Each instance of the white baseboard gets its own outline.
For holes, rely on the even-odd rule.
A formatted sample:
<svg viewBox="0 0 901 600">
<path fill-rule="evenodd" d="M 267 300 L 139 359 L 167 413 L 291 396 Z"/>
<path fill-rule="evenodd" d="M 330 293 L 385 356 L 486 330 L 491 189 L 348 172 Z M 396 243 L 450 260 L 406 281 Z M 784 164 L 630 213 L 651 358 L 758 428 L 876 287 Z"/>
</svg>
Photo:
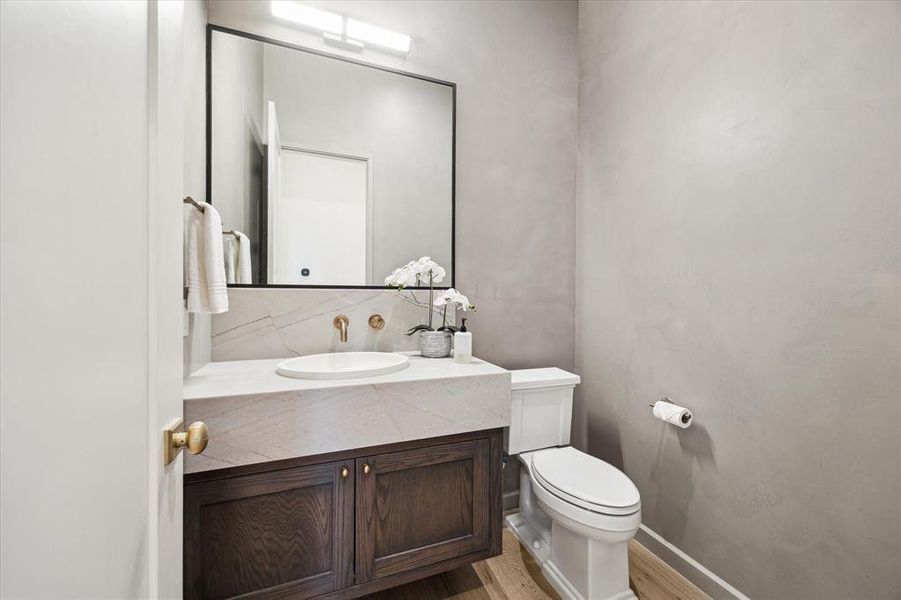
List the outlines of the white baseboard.
<svg viewBox="0 0 901 600">
<path fill-rule="evenodd" d="M 750 600 L 747 596 L 656 533 L 642 523 L 634 539 L 654 554 L 708 595 L 715 600 Z"/>
</svg>

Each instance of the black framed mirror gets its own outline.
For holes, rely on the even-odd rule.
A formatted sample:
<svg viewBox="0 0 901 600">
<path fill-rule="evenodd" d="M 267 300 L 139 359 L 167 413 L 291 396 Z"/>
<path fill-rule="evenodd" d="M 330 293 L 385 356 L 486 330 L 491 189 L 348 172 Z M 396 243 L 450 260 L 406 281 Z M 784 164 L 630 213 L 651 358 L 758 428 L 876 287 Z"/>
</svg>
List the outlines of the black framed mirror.
<svg viewBox="0 0 901 600">
<path fill-rule="evenodd" d="M 207 198 L 222 218 L 228 285 L 240 287 L 385 288 L 385 278 L 402 265 L 427 255 L 448 273 L 435 287 L 454 287 L 455 225 L 455 127 L 456 87 L 453 83 L 379 66 L 209 24 L 207 34 Z"/>
</svg>

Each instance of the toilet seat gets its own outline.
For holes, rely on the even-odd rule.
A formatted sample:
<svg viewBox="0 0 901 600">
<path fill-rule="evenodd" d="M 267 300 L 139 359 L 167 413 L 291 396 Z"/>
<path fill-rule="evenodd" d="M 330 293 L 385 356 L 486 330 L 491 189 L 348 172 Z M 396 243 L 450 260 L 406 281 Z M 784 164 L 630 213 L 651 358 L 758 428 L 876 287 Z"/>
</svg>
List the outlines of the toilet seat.
<svg viewBox="0 0 901 600">
<path fill-rule="evenodd" d="M 632 515 L 640 510 L 640 498 L 638 489 L 626 475 L 616 468 L 601 460 L 567 446 L 559 448 L 551 448 L 535 452 L 531 456 L 531 471 L 536 481 L 551 494 L 568 503 L 595 513 L 614 516 Z"/>
</svg>

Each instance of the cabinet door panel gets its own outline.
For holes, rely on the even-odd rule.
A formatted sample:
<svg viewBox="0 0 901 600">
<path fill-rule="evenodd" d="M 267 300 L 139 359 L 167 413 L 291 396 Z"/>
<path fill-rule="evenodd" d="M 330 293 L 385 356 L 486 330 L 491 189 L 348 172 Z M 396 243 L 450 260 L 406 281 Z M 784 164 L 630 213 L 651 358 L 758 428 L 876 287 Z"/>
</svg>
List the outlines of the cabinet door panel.
<svg viewBox="0 0 901 600">
<path fill-rule="evenodd" d="M 485 549 L 489 542 L 489 475 L 488 470 L 489 440 L 477 439 L 421 449 L 389 453 L 357 459 L 357 545 L 356 568 L 357 582 L 367 581 Z M 370 468 L 368 475 L 362 472 L 366 463 Z"/>
<path fill-rule="evenodd" d="M 190 598 L 225 598 L 246 594 L 256 597 L 311 597 L 352 584 L 353 518 L 353 476 L 340 477 L 342 463 L 329 463 L 188 485 L 185 490 L 185 597 Z"/>
</svg>

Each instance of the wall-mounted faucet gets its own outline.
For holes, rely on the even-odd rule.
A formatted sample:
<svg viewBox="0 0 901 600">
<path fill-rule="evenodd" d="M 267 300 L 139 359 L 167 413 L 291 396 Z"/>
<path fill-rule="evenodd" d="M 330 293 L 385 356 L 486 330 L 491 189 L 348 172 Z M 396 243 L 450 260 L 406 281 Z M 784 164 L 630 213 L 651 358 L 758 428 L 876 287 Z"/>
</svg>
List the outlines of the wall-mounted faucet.
<svg viewBox="0 0 901 600">
<path fill-rule="evenodd" d="M 340 315 L 334 318 L 333 323 L 334 327 L 340 331 L 340 341 L 345 344 L 348 340 L 348 332 L 349 318 L 344 315 Z"/>
</svg>

